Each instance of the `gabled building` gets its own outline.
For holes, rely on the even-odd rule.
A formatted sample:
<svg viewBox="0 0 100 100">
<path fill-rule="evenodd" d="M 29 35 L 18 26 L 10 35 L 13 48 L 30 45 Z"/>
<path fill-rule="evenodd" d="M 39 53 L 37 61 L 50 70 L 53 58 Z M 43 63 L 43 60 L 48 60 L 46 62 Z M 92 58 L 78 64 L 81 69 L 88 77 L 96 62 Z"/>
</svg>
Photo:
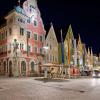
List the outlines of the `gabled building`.
<svg viewBox="0 0 100 100">
<path fill-rule="evenodd" d="M 87 59 L 86 57 L 87 61 L 86 64 L 90 71 L 91 70 L 93 69 L 93 59 L 94 61 L 93 56 L 92 47 L 91 50 L 88 46 Z"/>
<path fill-rule="evenodd" d="M 90 70 L 94 69 L 93 68 L 93 55 L 92 46 L 91 49 L 90 60 L 91 65 Z"/>
<path fill-rule="evenodd" d="M 48 48 L 47 53 L 46 62 L 49 63 L 58 63 L 58 43 L 55 32 L 53 25 L 52 23 L 50 29 L 46 38 L 46 42 L 45 43 Z"/>
<path fill-rule="evenodd" d="M 70 64 L 74 64 L 74 57 L 73 59 L 74 51 L 74 38 L 72 29 L 71 24 L 68 29 L 67 35 L 66 35 L 64 43 L 64 47 L 65 57 L 65 64 L 72 65 Z"/>
<path fill-rule="evenodd" d="M 79 36 L 77 47 L 77 57 L 78 55 L 77 59 L 78 67 L 83 67 L 83 43 L 82 43 L 80 35 Z"/>
<path fill-rule="evenodd" d="M 38 65 L 42 63 L 43 63 L 43 47 L 45 39 L 45 34 L 46 34 L 41 17 L 41 15 L 37 5 L 37 1 L 35 0 L 27 0 L 23 3 L 23 7 L 22 8 L 19 6 L 16 7 L 10 12 L 5 16 L 6 22 L 5 26 L 2 26 L 0 29 L 0 74 L 8 76 L 28 76 L 33 73 L 37 73 L 38 74 L 41 69 L 40 69 Z"/>
</svg>

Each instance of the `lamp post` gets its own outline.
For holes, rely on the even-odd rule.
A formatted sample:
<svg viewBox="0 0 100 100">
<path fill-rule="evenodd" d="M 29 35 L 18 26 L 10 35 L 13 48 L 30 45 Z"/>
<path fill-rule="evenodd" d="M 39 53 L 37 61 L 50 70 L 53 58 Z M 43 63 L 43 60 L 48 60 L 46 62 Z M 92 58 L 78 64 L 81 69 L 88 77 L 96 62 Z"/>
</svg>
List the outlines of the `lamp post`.
<svg viewBox="0 0 100 100">
<path fill-rule="evenodd" d="M 49 48 L 48 46 L 44 46 L 43 49 L 44 49 L 46 53 L 45 54 L 45 64 L 47 63 L 47 52 Z M 44 71 L 44 78 L 47 78 L 47 67 L 45 66 Z"/>
</svg>

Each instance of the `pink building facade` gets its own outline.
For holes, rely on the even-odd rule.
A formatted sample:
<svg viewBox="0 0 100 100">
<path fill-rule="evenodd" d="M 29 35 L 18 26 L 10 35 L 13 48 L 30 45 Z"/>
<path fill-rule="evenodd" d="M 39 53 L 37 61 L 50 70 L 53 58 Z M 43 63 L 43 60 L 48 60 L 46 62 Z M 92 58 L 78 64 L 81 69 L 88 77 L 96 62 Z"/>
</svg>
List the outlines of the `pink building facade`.
<svg viewBox="0 0 100 100">
<path fill-rule="evenodd" d="M 23 3 L 23 7 L 22 8 L 19 6 L 15 7 L 11 12 L 9 12 L 5 18 L 6 19 L 6 23 L 0 28 L 0 75 L 11 76 L 28 76 L 41 73 L 40 72 L 41 70 L 42 69 L 38 66 L 43 63 L 44 56 L 43 49 L 44 44 L 45 40 L 45 34 L 46 34 L 41 17 L 41 15 L 37 5 L 37 1 L 35 0 L 28 0 Z"/>
</svg>

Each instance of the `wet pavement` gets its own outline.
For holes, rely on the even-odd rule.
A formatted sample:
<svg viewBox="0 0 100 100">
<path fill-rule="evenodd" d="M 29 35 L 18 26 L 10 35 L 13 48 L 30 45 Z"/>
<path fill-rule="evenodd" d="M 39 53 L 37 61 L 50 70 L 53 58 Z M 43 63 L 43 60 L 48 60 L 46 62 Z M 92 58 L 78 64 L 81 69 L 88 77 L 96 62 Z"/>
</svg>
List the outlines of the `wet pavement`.
<svg viewBox="0 0 100 100">
<path fill-rule="evenodd" d="M 82 79 L 58 79 L 48 80 L 44 80 L 40 78 L 0 78 L 0 100 L 100 100 L 100 79 L 94 79 L 90 78 Z"/>
</svg>

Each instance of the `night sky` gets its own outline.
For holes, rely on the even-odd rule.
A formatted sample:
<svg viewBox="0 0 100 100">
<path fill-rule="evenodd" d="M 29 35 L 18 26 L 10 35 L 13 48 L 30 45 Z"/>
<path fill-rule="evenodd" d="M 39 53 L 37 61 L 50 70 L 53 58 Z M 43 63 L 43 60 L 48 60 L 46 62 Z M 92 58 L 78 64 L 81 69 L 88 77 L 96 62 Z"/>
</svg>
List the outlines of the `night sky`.
<svg viewBox="0 0 100 100">
<path fill-rule="evenodd" d="M 60 41 L 60 29 L 64 30 L 63 31 L 63 37 L 65 37 L 68 29 L 68 27 L 71 23 L 73 31 L 75 38 L 78 38 L 78 34 L 80 34 L 82 41 L 82 42 L 86 44 L 86 47 L 88 47 L 88 46 L 93 48 L 93 53 L 95 54 L 99 54 L 100 48 L 100 3 L 95 0 L 94 2 L 89 0 L 82 2 L 82 0 L 76 1 L 77 0 L 70 1 L 72 0 L 38 0 L 38 6 L 40 10 L 44 25 L 47 33 L 50 27 L 50 23 L 52 22 L 54 26 L 56 34 L 58 41 Z M 19 0 L 0 0 L 0 23 L 4 22 L 3 21 L 3 16 L 7 14 L 7 12 L 8 12 L 14 8 L 18 3 L 16 2 Z M 22 2 L 26 0 L 21 0 L 21 3 L 24 3 Z"/>
</svg>

